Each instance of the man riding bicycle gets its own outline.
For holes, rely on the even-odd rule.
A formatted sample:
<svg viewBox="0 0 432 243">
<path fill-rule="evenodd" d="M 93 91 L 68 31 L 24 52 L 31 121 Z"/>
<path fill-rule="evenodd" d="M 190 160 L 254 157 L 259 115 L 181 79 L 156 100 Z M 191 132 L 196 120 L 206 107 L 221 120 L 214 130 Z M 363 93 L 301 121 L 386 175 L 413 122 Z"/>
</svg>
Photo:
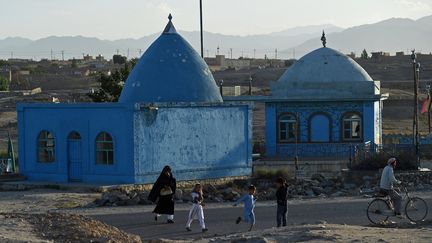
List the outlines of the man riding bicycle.
<svg viewBox="0 0 432 243">
<path fill-rule="evenodd" d="M 397 180 L 394 175 L 394 170 L 396 166 L 397 161 L 396 158 L 390 158 L 387 163 L 387 166 L 383 169 L 380 182 L 380 190 L 383 194 L 388 195 L 389 195 L 391 199 L 394 206 L 395 212 L 395 214 L 399 216 L 401 215 L 401 211 L 402 197 L 393 187 L 393 183 L 401 184 L 401 181 Z"/>
</svg>

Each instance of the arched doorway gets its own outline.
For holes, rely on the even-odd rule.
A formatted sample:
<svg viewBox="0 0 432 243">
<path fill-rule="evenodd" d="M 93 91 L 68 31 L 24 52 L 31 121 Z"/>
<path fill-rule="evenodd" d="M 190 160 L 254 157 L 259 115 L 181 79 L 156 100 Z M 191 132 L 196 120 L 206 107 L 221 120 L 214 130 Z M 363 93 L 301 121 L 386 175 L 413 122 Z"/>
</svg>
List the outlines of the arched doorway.
<svg viewBox="0 0 432 243">
<path fill-rule="evenodd" d="M 75 132 L 71 132 L 68 136 L 68 143 L 67 141 L 68 147 L 68 173 L 69 181 L 76 182 L 82 181 L 83 172 L 82 171 L 82 152 L 81 145 L 82 147 L 81 137 L 79 133 L 74 131 Z"/>
<path fill-rule="evenodd" d="M 309 127 L 310 135 L 310 142 L 330 142 L 331 132 L 331 125 L 329 117 L 325 114 L 314 114 L 310 119 Z"/>
</svg>

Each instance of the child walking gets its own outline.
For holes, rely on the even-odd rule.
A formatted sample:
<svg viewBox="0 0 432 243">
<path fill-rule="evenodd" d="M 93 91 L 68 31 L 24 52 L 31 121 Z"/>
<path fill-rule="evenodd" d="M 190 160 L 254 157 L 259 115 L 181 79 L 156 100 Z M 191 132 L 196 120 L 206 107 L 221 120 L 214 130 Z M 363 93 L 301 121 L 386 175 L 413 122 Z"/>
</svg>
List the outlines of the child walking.
<svg viewBox="0 0 432 243">
<path fill-rule="evenodd" d="M 245 222 L 250 224 L 250 226 L 249 230 L 250 232 L 255 224 L 255 215 L 254 213 L 255 203 L 257 199 L 255 198 L 256 188 L 254 185 L 250 185 L 248 189 L 249 191 L 250 192 L 239 199 L 235 202 L 234 206 L 236 206 L 242 202 L 244 203 L 244 220 Z M 238 224 L 242 221 L 242 217 L 238 217 L 236 221 L 236 224 Z"/>
<path fill-rule="evenodd" d="M 204 219 L 203 206 L 203 196 L 202 185 L 200 184 L 196 184 L 191 194 L 193 204 L 190 210 L 187 223 L 186 225 L 186 229 L 187 231 L 191 231 L 190 227 L 193 220 L 195 216 L 198 216 L 198 220 L 202 230 L 202 232 L 204 232 L 208 231 L 208 230 L 205 225 Z"/>
<path fill-rule="evenodd" d="M 283 178 L 279 177 L 276 181 L 276 186 L 277 184 L 278 189 L 276 193 L 277 203 L 277 227 L 286 226 L 287 226 L 287 221 L 288 205 L 287 201 L 288 197 L 288 186 L 286 182 Z"/>
</svg>

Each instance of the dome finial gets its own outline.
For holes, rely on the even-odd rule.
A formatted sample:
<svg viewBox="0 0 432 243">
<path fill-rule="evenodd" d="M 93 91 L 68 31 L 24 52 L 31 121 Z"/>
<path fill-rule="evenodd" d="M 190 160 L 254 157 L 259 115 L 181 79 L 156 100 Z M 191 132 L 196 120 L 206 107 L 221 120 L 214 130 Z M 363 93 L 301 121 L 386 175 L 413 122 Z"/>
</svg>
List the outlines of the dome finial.
<svg viewBox="0 0 432 243">
<path fill-rule="evenodd" d="M 171 12 L 168 16 L 169 21 L 166 26 L 163 32 L 163 34 L 170 33 L 170 34 L 177 33 L 175 28 L 171 20 L 172 20 L 172 17 Z"/>
<path fill-rule="evenodd" d="M 326 47 L 326 38 L 324 30 L 323 31 L 321 39 L 323 46 L 324 47 Z"/>
</svg>

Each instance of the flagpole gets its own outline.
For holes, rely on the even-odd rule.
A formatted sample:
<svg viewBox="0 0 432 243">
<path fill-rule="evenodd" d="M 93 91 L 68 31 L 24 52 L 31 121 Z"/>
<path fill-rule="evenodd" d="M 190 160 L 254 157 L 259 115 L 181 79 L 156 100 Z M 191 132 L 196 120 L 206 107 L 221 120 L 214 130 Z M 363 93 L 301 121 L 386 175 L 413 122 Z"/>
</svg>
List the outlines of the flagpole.
<svg viewBox="0 0 432 243">
<path fill-rule="evenodd" d="M 201 57 L 204 58 L 203 45 L 203 24 L 202 7 L 202 0 L 200 0 L 200 32 L 201 48 Z"/>
<path fill-rule="evenodd" d="M 419 147 L 419 130 L 418 103 L 418 78 L 419 80 L 418 74 L 420 66 L 420 65 L 417 61 L 415 51 L 413 48 L 411 57 L 413 66 L 414 82 L 414 102 L 413 133 L 413 140 L 415 147 L 416 161 L 418 168 L 420 168 Z"/>
</svg>

